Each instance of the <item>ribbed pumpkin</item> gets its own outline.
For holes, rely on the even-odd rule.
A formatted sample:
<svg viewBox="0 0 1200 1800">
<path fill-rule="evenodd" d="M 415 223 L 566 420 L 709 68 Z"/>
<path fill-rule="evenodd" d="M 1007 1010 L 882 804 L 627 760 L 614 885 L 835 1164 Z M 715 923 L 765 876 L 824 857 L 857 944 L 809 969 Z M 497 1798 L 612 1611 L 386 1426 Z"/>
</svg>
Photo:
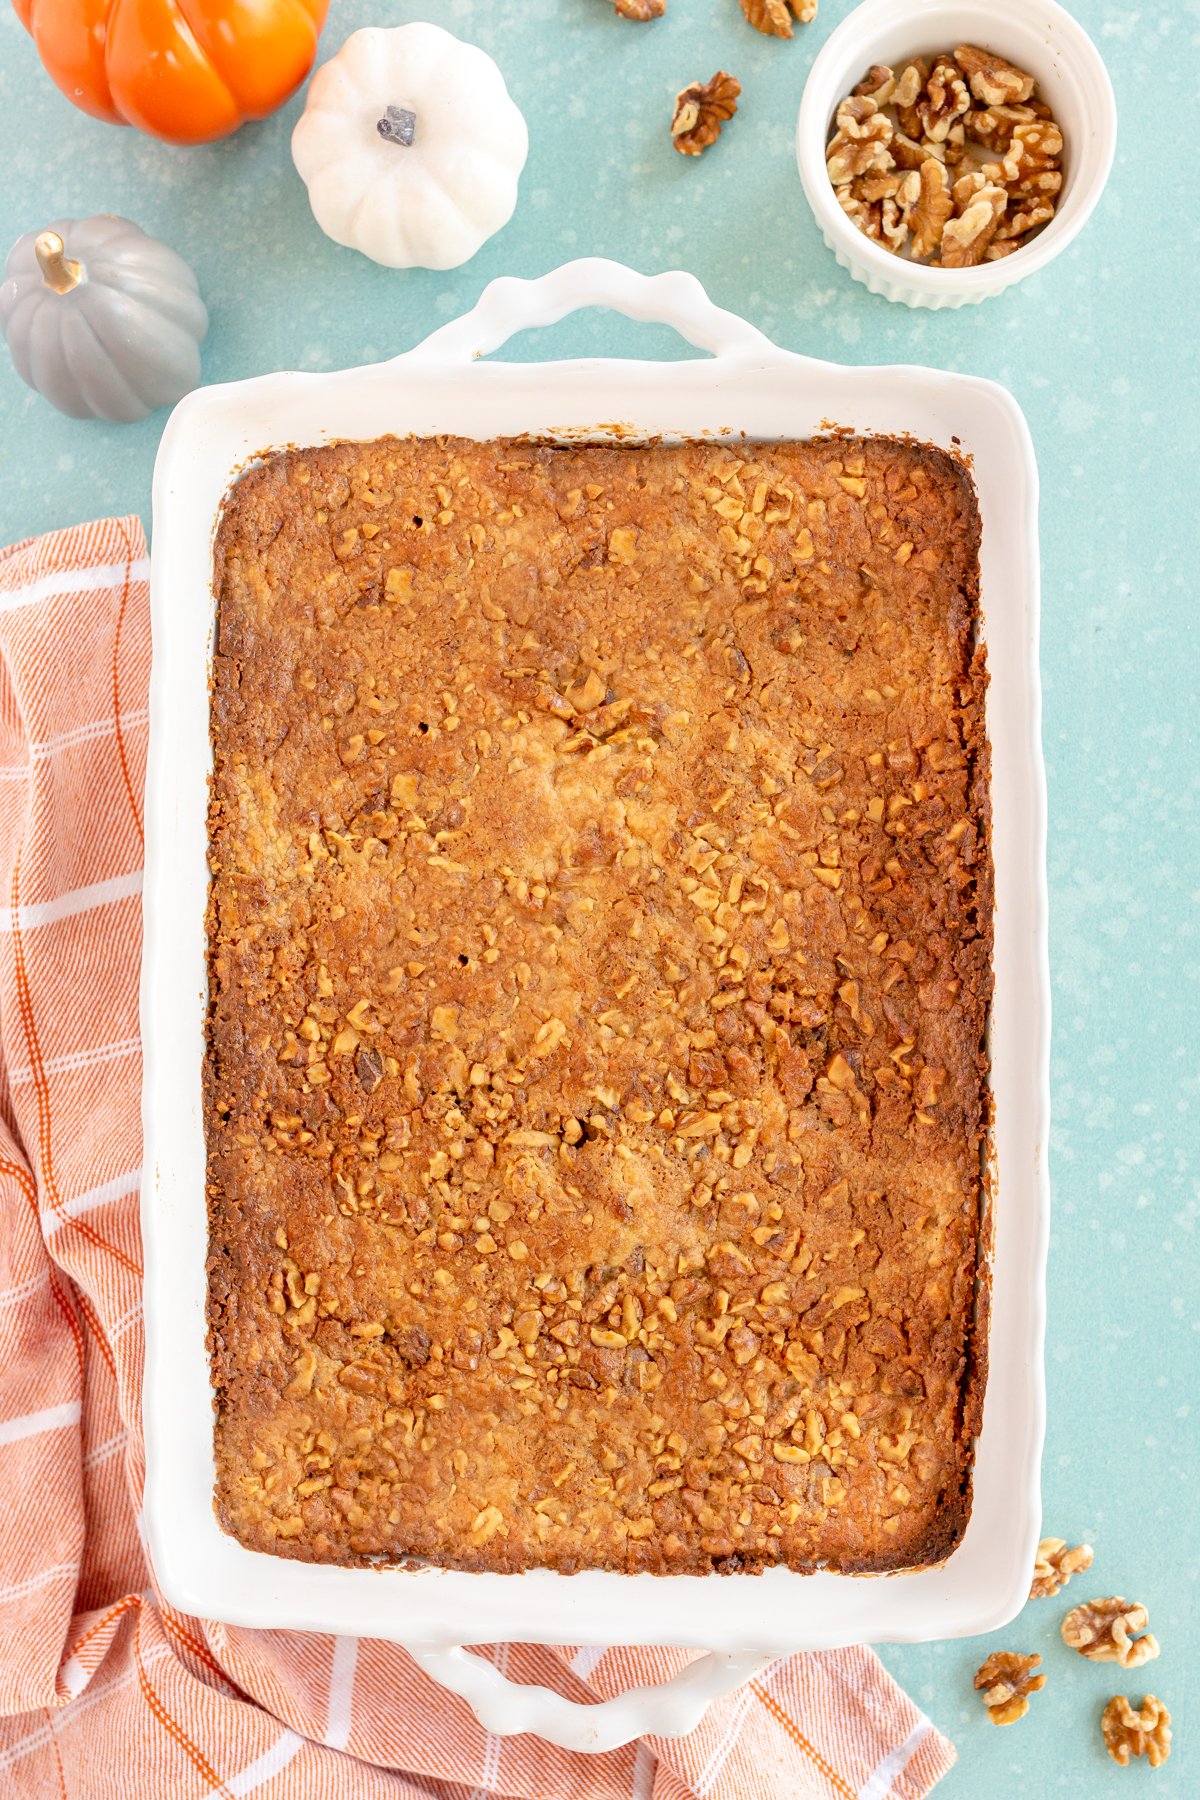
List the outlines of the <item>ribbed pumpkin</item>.
<svg viewBox="0 0 1200 1800">
<path fill-rule="evenodd" d="M 200 346 L 209 322 L 192 270 L 174 251 L 125 218 L 103 215 L 82 219 L 59 219 L 45 231 L 26 233 L 11 249 L 0 290 L 0 335 L 7 339 L 19 376 L 70 417 L 133 422 L 187 394 L 201 380 Z"/>
<path fill-rule="evenodd" d="M 361 28 L 315 74 L 292 138 L 293 160 L 308 189 L 314 216 L 327 236 L 389 267 L 447 269 L 460 266 L 512 217 L 528 149 L 528 127 L 492 57 L 433 23 L 416 21 L 392 28 Z"/>
<path fill-rule="evenodd" d="M 177 144 L 198 144 L 227 136 L 247 121 L 262 118 L 282 105 L 305 79 L 312 65 L 329 0 L 13 0 L 15 9 L 33 37 L 42 62 L 61 91 L 81 110 L 112 123 L 132 125 L 152 136 Z"/>
</svg>

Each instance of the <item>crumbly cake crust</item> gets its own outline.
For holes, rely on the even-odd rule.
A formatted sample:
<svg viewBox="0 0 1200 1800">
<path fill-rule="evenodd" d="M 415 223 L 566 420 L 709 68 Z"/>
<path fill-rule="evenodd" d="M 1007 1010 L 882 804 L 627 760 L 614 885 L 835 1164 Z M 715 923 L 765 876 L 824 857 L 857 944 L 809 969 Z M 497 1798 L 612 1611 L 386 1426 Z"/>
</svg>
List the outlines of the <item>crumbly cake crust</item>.
<svg viewBox="0 0 1200 1800">
<path fill-rule="evenodd" d="M 474 1570 L 895 1569 L 942 1559 L 965 1529 L 981 1385 L 975 1348 L 992 909 L 983 656 L 976 644 L 978 516 L 969 474 L 945 453 L 896 440 L 629 447 L 390 439 L 276 455 L 236 484 L 217 533 L 207 1084 L 209 1303 L 220 1521 L 246 1545 L 326 1563 L 416 1557 Z"/>
</svg>

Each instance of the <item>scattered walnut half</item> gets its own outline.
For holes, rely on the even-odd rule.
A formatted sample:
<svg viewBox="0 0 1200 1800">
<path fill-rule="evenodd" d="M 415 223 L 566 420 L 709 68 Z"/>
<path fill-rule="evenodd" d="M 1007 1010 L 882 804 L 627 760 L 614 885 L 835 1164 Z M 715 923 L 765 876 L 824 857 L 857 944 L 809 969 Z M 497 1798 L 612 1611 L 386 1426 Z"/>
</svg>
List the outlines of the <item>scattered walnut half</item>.
<svg viewBox="0 0 1200 1800">
<path fill-rule="evenodd" d="M 1061 1633 L 1064 1643 L 1090 1660 L 1117 1662 L 1124 1669 L 1133 1669 L 1160 1655 L 1160 1648 L 1154 1636 L 1146 1630 L 1149 1616 L 1145 1607 L 1120 1597 L 1107 1597 L 1077 1606 L 1067 1613 L 1062 1622 Z"/>
<path fill-rule="evenodd" d="M 1029 1708 L 1029 1695 L 1045 1687 L 1045 1675 L 1034 1672 L 1042 1662 L 1038 1654 L 1025 1655 L 1009 1652 L 994 1652 L 977 1671 L 974 1678 L 974 1687 L 981 1692 L 992 1724 L 1008 1725 L 1024 1717 Z"/>
<path fill-rule="evenodd" d="M 749 23 L 761 34 L 790 39 L 793 33 L 788 7 L 800 23 L 810 23 L 817 17 L 818 0 L 740 0 L 741 9 Z"/>
<path fill-rule="evenodd" d="M 896 68 L 875 64 L 838 107 L 827 151 L 827 168 L 840 205 L 859 230 L 895 254 L 946 268 L 967 268 L 1014 253 L 1053 218 L 1062 184 L 1063 136 L 1044 103 L 1034 97 L 1034 79 L 991 52 L 967 44 L 929 59 L 916 58 Z M 747 10 L 763 0 L 741 0 Z M 911 172 L 919 176 L 919 186 L 906 179 Z M 783 0 L 769 0 L 783 10 Z"/>
<path fill-rule="evenodd" d="M 1140 1710 L 1135 1710 L 1126 1696 L 1118 1694 L 1109 1701 L 1102 1714 L 1101 1729 L 1107 1753 L 1122 1767 L 1128 1766 L 1131 1757 L 1147 1756 L 1151 1768 L 1158 1768 L 1169 1758 L 1171 1745 L 1171 1715 L 1161 1701 L 1152 1695 L 1145 1695 Z"/>
<path fill-rule="evenodd" d="M 644 22 L 660 17 L 665 13 L 667 0 L 613 0 L 614 8 L 620 16 L 639 22 Z"/>
<path fill-rule="evenodd" d="M 694 83 L 680 92 L 676 97 L 671 133 L 675 148 L 686 155 L 697 155 L 718 139 L 722 126 L 737 112 L 737 100 L 741 90 L 740 83 L 725 71 L 718 71 L 707 84 Z"/>
<path fill-rule="evenodd" d="M 1052 1597 L 1065 1587 L 1073 1575 L 1086 1571 L 1092 1565 L 1094 1553 L 1090 1545 L 1084 1544 L 1069 1549 L 1064 1539 L 1048 1537 L 1040 1540 L 1036 1556 L 1030 1598 Z"/>
</svg>

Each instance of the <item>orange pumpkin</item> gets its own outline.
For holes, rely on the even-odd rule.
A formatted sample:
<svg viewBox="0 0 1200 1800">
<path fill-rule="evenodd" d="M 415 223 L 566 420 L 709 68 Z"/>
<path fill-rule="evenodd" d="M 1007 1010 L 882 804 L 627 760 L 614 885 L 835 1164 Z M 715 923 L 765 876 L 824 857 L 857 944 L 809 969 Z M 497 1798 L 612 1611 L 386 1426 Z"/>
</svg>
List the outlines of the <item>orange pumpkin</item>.
<svg viewBox="0 0 1200 1800">
<path fill-rule="evenodd" d="M 52 79 L 77 107 L 105 121 L 132 125 L 153 136 L 178 144 L 195 144 L 225 137 L 245 122 L 266 116 L 289 98 L 310 71 L 329 0 L 14 0 L 16 11 L 32 35 L 40 57 Z"/>
</svg>

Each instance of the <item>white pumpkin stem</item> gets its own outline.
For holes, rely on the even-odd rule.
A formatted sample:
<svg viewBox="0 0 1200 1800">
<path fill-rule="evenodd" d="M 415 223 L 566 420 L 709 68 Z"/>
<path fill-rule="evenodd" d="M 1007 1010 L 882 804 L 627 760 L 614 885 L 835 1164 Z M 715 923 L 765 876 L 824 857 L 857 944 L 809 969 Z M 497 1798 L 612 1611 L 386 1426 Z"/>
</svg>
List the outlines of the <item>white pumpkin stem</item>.
<svg viewBox="0 0 1200 1800">
<path fill-rule="evenodd" d="M 35 241 L 35 253 L 45 284 L 57 294 L 64 295 L 73 290 L 83 280 L 83 270 L 80 262 L 66 257 L 64 242 L 58 233 L 48 230 L 39 234 Z"/>
<path fill-rule="evenodd" d="M 409 109 L 389 104 L 386 109 L 386 115 L 377 121 L 377 131 L 385 140 L 402 147 L 411 147 L 414 141 L 417 119 L 416 114 Z"/>
</svg>

